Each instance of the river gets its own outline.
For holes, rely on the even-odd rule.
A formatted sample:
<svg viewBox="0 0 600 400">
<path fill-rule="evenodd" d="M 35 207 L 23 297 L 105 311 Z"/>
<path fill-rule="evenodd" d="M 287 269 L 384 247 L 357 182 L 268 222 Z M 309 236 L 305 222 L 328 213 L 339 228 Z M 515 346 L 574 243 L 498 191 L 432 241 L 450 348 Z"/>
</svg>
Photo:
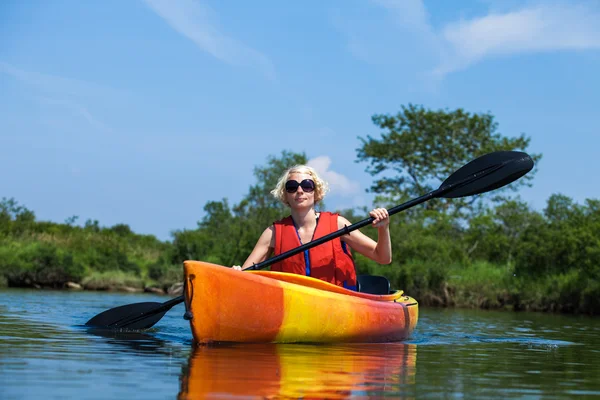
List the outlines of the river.
<svg viewBox="0 0 600 400">
<path fill-rule="evenodd" d="M 167 301 L 167 297 L 147 294 L 19 290 L 0 290 L 0 399 L 107 399 L 266 398 L 506 398 L 549 399 L 600 398 L 600 319 L 583 316 L 445 309 L 421 309 L 419 322 L 411 339 L 401 343 L 349 345 L 229 345 L 193 347 L 188 323 L 183 318 L 183 305 L 176 306 L 153 328 L 147 332 L 124 334 L 90 331 L 83 326 L 89 318 L 108 308 L 141 301 Z"/>
</svg>

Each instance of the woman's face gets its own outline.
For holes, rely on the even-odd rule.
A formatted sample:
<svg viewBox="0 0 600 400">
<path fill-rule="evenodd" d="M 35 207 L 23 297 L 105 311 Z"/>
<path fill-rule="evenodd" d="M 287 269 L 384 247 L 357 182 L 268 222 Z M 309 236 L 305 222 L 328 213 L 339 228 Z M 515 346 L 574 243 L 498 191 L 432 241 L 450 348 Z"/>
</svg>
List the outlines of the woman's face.
<svg viewBox="0 0 600 400">
<path fill-rule="evenodd" d="M 287 200 L 291 208 L 299 208 L 310 207 L 314 206 L 314 199 L 315 191 L 307 192 L 299 185 L 295 193 L 290 193 L 286 191 Z M 305 173 L 293 173 L 288 176 L 288 181 L 293 180 L 299 183 L 307 179 L 313 180 L 312 175 Z"/>
</svg>

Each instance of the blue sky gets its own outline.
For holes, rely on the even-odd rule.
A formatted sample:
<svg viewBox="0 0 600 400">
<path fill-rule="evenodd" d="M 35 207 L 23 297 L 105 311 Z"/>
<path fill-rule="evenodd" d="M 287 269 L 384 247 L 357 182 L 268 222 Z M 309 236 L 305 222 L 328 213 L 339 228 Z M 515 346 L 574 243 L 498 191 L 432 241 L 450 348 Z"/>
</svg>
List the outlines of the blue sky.
<svg viewBox="0 0 600 400">
<path fill-rule="evenodd" d="M 0 197 L 12 197 L 35 212 L 39 219 L 61 222 L 76 214 L 81 222 L 95 218 L 104 226 L 127 222 L 135 231 L 168 239 L 171 230 L 196 227 L 207 201 L 228 198 L 232 204 L 240 200 L 254 181 L 253 168 L 285 150 L 304 151 L 333 187 L 325 202 L 331 208 L 371 205 L 372 197 L 364 191 L 373 180 L 355 160 L 360 137 L 380 135 L 370 118 L 375 113 L 396 113 L 402 104 L 415 103 L 432 109 L 461 107 L 471 112 L 491 112 L 499 123 L 499 131 L 508 137 L 526 133 L 532 139 L 529 152 L 543 154 L 533 188 L 521 190 L 521 197 L 539 210 L 552 193 L 564 193 L 579 202 L 600 197 L 598 149 L 600 142 L 597 119 L 600 102 L 600 5 L 597 1 L 391 0 L 283 1 L 145 0 L 65 1 L 10 0 L 0 5 Z"/>
</svg>

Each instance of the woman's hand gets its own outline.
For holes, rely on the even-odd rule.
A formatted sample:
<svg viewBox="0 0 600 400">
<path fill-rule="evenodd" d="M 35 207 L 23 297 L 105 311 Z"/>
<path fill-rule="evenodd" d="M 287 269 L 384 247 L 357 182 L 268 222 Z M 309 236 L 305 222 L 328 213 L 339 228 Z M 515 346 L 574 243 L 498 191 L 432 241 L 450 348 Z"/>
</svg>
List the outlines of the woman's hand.
<svg viewBox="0 0 600 400">
<path fill-rule="evenodd" d="M 232 268 L 236 270 L 242 271 L 242 270 L 241 266 L 237 265 L 233 265 Z"/>
<path fill-rule="evenodd" d="M 383 208 L 375 208 L 369 213 L 371 217 L 375 218 L 372 224 L 375 227 L 379 228 L 388 226 L 390 222 L 389 215 L 387 209 Z"/>
</svg>

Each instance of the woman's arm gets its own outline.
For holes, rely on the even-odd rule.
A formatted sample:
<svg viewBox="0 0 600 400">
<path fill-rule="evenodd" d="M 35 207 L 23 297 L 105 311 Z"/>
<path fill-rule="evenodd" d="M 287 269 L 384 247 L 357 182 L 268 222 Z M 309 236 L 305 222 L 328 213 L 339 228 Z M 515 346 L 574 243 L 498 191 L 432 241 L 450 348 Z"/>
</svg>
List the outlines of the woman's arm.
<svg viewBox="0 0 600 400">
<path fill-rule="evenodd" d="M 273 226 L 270 226 L 262 233 L 255 246 L 253 250 L 248 257 L 244 263 L 241 267 L 237 266 L 233 266 L 233 268 L 243 270 L 248 268 L 255 264 L 266 260 L 269 255 L 274 248 L 274 230 Z"/>
<path fill-rule="evenodd" d="M 348 244 L 351 248 L 369 258 L 381 264 L 390 264 L 392 260 L 392 254 L 391 241 L 389 229 L 389 215 L 386 209 L 382 208 L 378 208 L 371 211 L 370 215 L 375 218 L 372 225 L 378 229 L 378 241 L 376 242 L 358 230 L 355 230 L 346 235 L 342 236 L 341 239 Z M 345 226 L 349 226 L 352 224 L 345 218 L 339 215 L 338 220 L 338 229 L 342 229 Z"/>
</svg>

